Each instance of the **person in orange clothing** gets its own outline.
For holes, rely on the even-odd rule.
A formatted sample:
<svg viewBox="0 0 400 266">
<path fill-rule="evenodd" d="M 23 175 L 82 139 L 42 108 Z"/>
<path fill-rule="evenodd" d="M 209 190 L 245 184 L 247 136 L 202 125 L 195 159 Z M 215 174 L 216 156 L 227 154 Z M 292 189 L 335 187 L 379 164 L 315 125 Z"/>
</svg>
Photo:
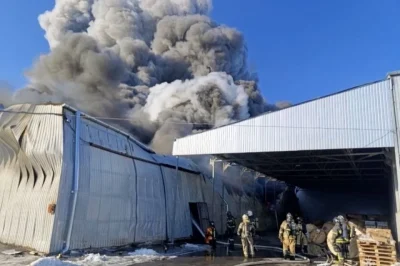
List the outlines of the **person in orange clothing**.
<svg viewBox="0 0 400 266">
<path fill-rule="evenodd" d="M 206 245 L 207 244 L 209 244 L 212 248 L 214 251 L 216 248 L 216 232 L 215 225 L 213 221 L 210 221 L 210 224 L 206 231 L 205 238 Z"/>
</svg>

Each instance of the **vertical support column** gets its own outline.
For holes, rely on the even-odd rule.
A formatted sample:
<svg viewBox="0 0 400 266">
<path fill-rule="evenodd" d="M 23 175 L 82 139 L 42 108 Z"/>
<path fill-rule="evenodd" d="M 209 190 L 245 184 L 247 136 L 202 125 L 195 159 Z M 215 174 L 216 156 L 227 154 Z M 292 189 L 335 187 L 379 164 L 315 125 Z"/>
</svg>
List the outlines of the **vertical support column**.
<svg viewBox="0 0 400 266">
<path fill-rule="evenodd" d="M 177 206 L 176 202 L 176 196 L 178 192 L 177 190 L 178 190 L 179 174 L 179 156 L 176 156 L 176 183 L 175 181 L 176 188 L 176 192 L 175 190 L 173 194 L 174 200 L 171 202 L 175 202 L 174 207 L 173 216 L 172 218 L 173 220 L 171 228 L 171 241 L 172 245 L 174 245 L 174 241 L 175 223 L 176 210 Z"/>
<path fill-rule="evenodd" d="M 213 192 L 212 197 L 212 211 L 211 216 L 212 214 L 212 220 L 214 220 L 214 207 L 215 191 L 215 160 L 213 159 L 211 159 L 212 169 L 212 194 Z"/>
<path fill-rule="evenodd" d="M 63 254 L 69 250 L 73 227 L 76 207 L 79 188 L 79 183 L 80 161 L 80 145 L 81 119 L 81 115 L 80 111 L 76 111 L 75 116 L 75 140 L 74 157 L 74 161 L 73 184 L 73 188 L 71 192 L 73 195 L 71 214 L 69 218 L 69 222 L 68 226 L 67 237 L 65 242 L 65 246 L 62 252 Z"/>
<path fill-rule="evenodd" d="M 393 190 L 395 202 L 394 201 L 395 207 L 394 205 L 395 214 L 393 215 L 395 219 L 396 228 L 396 237 L 398 242 L 400 239 L 400 194 L 399 190 L 400 166 L 400 144 L 399 146 L 400 138 L 399 130 L 400 114 L 400 72 L 387 75 L 391 84 L 392 100 L 393 106 L 394 130 L 393 134 L 395 147 L 394 150 L 393 170 L 392 168 L 393 176 Z M 398 244 L 398 250 L 400 250 Z"/>
<path fill-rule="evenodd" d="M 226 213 L 224 213 L 225 206 L 224 205 L 226 204 L 225 197 L 225 187 L 222 180 L 221 181 L 222 191 L 222 195 L 221 199 L 222 197 L 221 206 L 221 234 L 223 233 L 224 229 L 224 225 L 225 225 L 224 221 L 224 217 L 226 217 Z"/>
</svg>

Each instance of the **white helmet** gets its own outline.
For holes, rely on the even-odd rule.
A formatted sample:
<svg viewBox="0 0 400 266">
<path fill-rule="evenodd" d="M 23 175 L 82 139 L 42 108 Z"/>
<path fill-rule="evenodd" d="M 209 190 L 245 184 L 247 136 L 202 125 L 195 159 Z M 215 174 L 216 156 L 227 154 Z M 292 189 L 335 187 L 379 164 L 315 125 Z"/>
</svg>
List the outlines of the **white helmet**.
<svg viewBox="0 0 400 266">
<path fill-rule="evenodd" d="M 243 222 L 244 221 L 248 221 L 249 219 L 248 215 L 246 214 L 245 213 L 242 217 Z"/>
<path fill-rule="evenodd" d="M 253 216 L 253 214 L 251 210 L 250 209 L 247 213 L 247 214 L 249 217 Z"/>
</svg>

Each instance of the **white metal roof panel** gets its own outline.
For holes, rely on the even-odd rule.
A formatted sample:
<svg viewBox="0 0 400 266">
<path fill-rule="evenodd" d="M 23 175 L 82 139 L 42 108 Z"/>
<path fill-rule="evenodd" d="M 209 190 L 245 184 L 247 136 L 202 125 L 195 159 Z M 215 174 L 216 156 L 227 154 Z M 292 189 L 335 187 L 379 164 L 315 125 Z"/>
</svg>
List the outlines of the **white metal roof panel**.
<svg viewBox="0 0 400 266">
<path fill-rule="evenodd" d="M 393 147 L 392 125 L 393 113 L 390 80 L 384 80 L 294 106 L 278 111 L 269 113 L 236 123 L 179 139 L 174 142 L 173 155 L 189 155 L 212 154 L 269 152 L 308 150 L 365 148 L 380 147 Z"/>
</svg>

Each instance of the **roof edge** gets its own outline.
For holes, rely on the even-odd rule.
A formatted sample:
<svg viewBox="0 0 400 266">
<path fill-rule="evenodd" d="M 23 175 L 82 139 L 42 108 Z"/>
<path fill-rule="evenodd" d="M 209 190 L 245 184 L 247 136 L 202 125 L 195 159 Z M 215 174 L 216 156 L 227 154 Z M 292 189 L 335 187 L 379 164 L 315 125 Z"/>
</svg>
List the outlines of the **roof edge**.
<svg viewBox="0 0 400 266">
<path fill-rule="evenodd" d="M 83 112 L 81 112 L 81 115 L 85 118 L 99 124 L 103 126 L 119 133 L 125 136 L 146 151 L 153 154 L 156 154 L 156 152 L 143 143 L 138 140 L 131 135 L 117 128 L 106 123 L 87 114 Z M 63 105 L 62 103 L 62 107 L 74 113 L 76 113 L 78 110 L 64 103 Z"/>
<path fill-rule="evenodd" d="M 396 71 L 392 71 L 388 73 L 387 74 L 387 79 L 389 79 L 396 76 L 400 76 L 400 70 L 394 70 Z"/>
</svg>

